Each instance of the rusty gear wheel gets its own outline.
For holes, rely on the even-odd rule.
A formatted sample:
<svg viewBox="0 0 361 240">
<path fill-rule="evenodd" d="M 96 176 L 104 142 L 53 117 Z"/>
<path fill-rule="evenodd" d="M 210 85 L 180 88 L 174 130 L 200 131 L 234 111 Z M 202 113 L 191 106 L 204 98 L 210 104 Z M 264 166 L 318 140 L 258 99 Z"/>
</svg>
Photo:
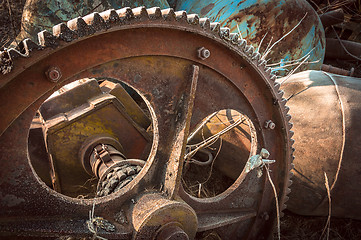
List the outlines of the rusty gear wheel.
<svg viewBox="0 0 361 240">
<path fill-rule="evenodd" d="M 97 234 L 110 239 L 123 239 L 151 237 L 159 239 L 163 236 L 178 236 L 203 239 L 265 239 L 271 234 L 276 217 L 275 196 L 265 173 L 260 177 L 254 169 L 245 170 L 225 192 L 209 198 L 197 198 L 184 191 L 181 182 L 188 133 L 202 120 L 214 112 L 224 109 L 233 109 L 247 116 L 253 124 L 256 138 L 253 154 L 259 154 L 264 147 L 276 162 L 270 165 L 271 175 L 277 191 L 281 210 L 285 208 L 290 182 L 289 178 L 293 149 L 291 125 L 285 100 L 275 77 L 257 52 L 236 34 L 205 18 L 200 18 L 196 15 L 165 9 L 140 7 L 133 9 L 127 8 L 96 13 L 54 26 L 52 33 L 45 31 L 39 33 L 39 44 L 26 39 L 20 43 L 19 49 L 9 49 L 0 53 L 1 70 L 0 83 L 0 161 L 2 165 L 0 172 L 0 205 L 1 209 L 0 236 L 46 237 L 73 236 L 77 237 L 92 236 L 86 224 L 89 211 L 95 203 L 95 214 L 107 220 L 115 226 L 112 232 L 100 229 Z M 29 128 L 34 115 L 42 103 L 55 91 L 66 84 L 79 79 L 98 77 L 116 79 L 134 87 L 142 95 L 149 106 L 153 124 L 153 143 L 150 154 L 141 172 L 123 188 L 113 194 L 99 198 L 82 200 L 68 197 L 49 189 L 37 176 L 29 161 L 27 145 Z M 188 223 L 173 209 L 189 216 L 195 212 L 198 224 L 192 219 Z M 151 205 L 155 217 L 151 219 L 145 213 Z M 159 212 L 154 201 L 164 202 L 164 208 Z M 143 197 L 145 193 L 155 193 L 157 197 Z M 273 124 L 271 129 L 264 125 L 271 120 Z M 168 212 L 168 218 L 158 218 Z"/>
</svg>

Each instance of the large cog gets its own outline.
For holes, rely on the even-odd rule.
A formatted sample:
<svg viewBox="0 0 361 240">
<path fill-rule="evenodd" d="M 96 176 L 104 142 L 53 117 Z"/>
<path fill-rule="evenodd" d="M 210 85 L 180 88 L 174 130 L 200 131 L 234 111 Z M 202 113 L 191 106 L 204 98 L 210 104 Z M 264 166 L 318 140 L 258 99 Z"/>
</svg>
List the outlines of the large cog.
<svg viewBox="0 0 361 240">
<path fill-rule="evenodd" d="M 164 176 L 165 188 L 164 193 L 172 199 L 177 199 L 178 187 L 167 189 L 167 184 L 172 183 L 179 185 L 179 179 L 166 174 L 169 170 L 168 159 L 153 161 L 161 156 L 156 151 L 171 152 L 169 141 L 164 140 L 169 133 L 162 133 L 168 126 L 166 121 L 160 121 L 161 115 L 160 99 L 164 97 L 161 86 L 154 80 L 150 80 L 146 85 L 134 77 L 131 66 L 140 71 L 134 64 L 146 65 L 148 56 L 157 56 L 161 65 L 171 61 L 170 66 L 185 66 L 191 64 L 200 65 L 202 70 L 206 73 L 203 87 L 210 89 L 206 81 L 212 81 L 210 69 L 220 75 L 215 77 L 224 78 L 223 83 L 229 83 L 229 91 L 239 92 L 245 98 L 229 106 L 239 108 L 254 122 L 258 138 L 258 150 L 264 147 L 268 149 L 277 162 L 271 168 L 282 210 L 284 209 L 290 184 L 289 172 L 292 167 L 293 140 L 288 109 L 279 84 L 275 82 L 275 77 L 257 52 L 236 34 L 230 32 L 228 28 L 220 28 L 219 23 L 211 23 L 207 18 L 200 18 L 194 14 L 187 14 L 183 11 L 175 12 L 171 9 L 161 10 L 157 8 L 146 9 L 141 7 L 133 9 L 126 8 L 93 14 L 54 26 L 52 33 L 45 31 L 39 33 L 39 43 L 35 43 L 27 39 L 23 40 L 17 49 L 9 49 L 0 53 L 1 71 L 4 75 L 0 78 L 0 110 L 2 118 L 0 125 L 0 144 L 2 151 L 1 162 L 5 163 L 2 172 L 6 176 L 14 168 L 9 165 L 9 158 L 15 159 L 12 165 L 24 167 L 24 176 L 27 180 L 15 186 L 4 188 L 4 194 L 10 194 L 31 187 L 40 189 L 23 197 L 25 204 L 17 208 L 15 216 L 31 216 L 32 212 L 28 210 L 31 199 L 42 194 L 44 202 L 52 198 L 52 203 L 72 207 L 73 200 L 65 199 L 44 190 L 32 173 L 27 160 L 26 133 L 34 113 L 41 103 L 54 91 L 67 83 L 85 76 L 116 76 L 117 68 L 126 69 L 118 78 L 134 86 L 144 94 L 154 109 L 159 132 L 159 147 L 152 147 L 155 152 L 136 181 L 116 197 L 98 201 L 100 205 L 107 205 L 108 212 L 119 208 L 116 202 L 123 202 L 139 191 L 154 184 L 158 188 L 162 183 L 154 183 L 154 177 Z M 197 212 L 201 231 L 215 233 L 223 238 L 241 238 L 258 239 L 271 233 L 276 211 L 271 189 L 265 177 L 258 181 L 265 183 L 260 194 L 260 199 L 254 203 L 256 209 L 245 219 L 250 222 L 242 226 L 243 218 L 238 216 L 239 212 L 233 212 L 227 216 L 219 217 L 215 223 L 206 220 L 217 215 L 217 208 L 223 209 L 222 202 L 232 197 L 232 193 L 228 193 L 220 199 L 216 199 L 215 212 L 209 212 L 210 204 L 182 194 L 185 201 Z M 211 53 L 211 57 L 202 59 L 198 55 L 198 50 L 204 43 Z M 80 212 L 86 210 L 92 203 L 87 201 L 77 203 Z M 271 119 L 276 124 L 276 128 L 265 129 L 263 124 Z M 15 213 L 10 208 L 6 208 L 2 217 L 11 217 Z M 76 210 L 65 211 L 60 214 L 74 217 Z M 204 115 L 197 114 L 192 116 L 195 125 Z M 0 224 L 1 231 L 11 231 L 8 225 Z M 141 187 L 133 187 L 140 183 L 139 179 L 148 183 Z M 161 163 L 168 167 L 165 171 L 160 170 Z M 234 185 L 241 190 L 242 180 Z M 142 74 L 146 74 L 151 68 L 144 68 Z M 232 214 L 237 216 L 228 221 L 227 217 Z M 181 165 L 172 165 L 178 169 L 181 174 Z M 120 61 L 120 67 L 116 61 L 126 59 L 130 62 Z M 226 103 L 216 107 L 228 107 Z M 173 120 L 177 122 L 178 117 L 173 115 Z M 230 96 L 223 95 L 224 99 L 230 99 Z M 199 107 L 196 97 L 195 108 Z M 236 203 L 231 201 L 229 208 Z M 209 113 L 211 107 L 203 112 Z M 216 100 L 221 96 L 212 96 Z M 200 233 L 197 237 L 206 237 Z M 74 235 L 78 232 L 70 230 Z"/>
</svg>

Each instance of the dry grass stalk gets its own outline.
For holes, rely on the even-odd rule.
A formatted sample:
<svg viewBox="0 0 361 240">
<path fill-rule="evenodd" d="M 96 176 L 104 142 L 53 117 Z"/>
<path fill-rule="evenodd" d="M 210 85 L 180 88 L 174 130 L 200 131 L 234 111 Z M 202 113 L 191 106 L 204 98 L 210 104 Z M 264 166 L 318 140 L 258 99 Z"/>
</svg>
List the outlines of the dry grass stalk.
<svg viewBox="0 0 361 240">
<path fill-rule="evenodd" d="M 278 199 L 277 195 L 277 191 L 273 182 L 270 175 L 270 170 L 268 165 L 266 164 L 265 166 L 268 179 L 272 187 L 274 193 L 276 205 L 277 217 L 277 227 L 278 239 L 280 240 L 281 238 L 280 221 L 280 212 Z"/>
<path fill-rule="evenodd" d="M 328 209 L 328 215 L 325 227 L 324 228 L 320 237 L 321 240 L 325 233 L 327 233 L 326 235 L 326 239 L 328 240 L 329 239 L 330 229 L 331 211 L 331 197 L 329 184 L 328 179 L 326 172 L 324 172 L 325 180 L 325 185 L 327 192 L 329 206 Z M 327 229 L 327 232 L 326 231 Z"/>
</svg>

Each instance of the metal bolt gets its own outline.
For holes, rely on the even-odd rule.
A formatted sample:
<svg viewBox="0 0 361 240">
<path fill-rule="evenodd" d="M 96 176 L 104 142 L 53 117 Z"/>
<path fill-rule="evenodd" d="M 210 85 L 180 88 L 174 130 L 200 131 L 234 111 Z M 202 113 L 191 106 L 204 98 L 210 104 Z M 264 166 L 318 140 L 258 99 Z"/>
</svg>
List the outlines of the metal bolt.
<svg viewBox="0 0 361 240">
<path fill-rule="evenodd" d="M 58 82 L 62 76 L 60 69 L 58 67 L 52 66 L 54 67 L 51 67 L 47 70 L 45 74 L 46 74 L 47 78 L 52 82 Z"/>
<path fill-rule="evenodd" d="M 203 60 L 204 60 L 210 57 L 210 51 L 204 47 L 202 47 L 198 49 L 198 57 Z"/>
<path fill-rule="evenodd" d="M 275 123 L 274 124 L 271 120 L 267 120 L 265 123 L 264 127 L 267 129 L 275 129 L 276 126 Z"/>
</svg>

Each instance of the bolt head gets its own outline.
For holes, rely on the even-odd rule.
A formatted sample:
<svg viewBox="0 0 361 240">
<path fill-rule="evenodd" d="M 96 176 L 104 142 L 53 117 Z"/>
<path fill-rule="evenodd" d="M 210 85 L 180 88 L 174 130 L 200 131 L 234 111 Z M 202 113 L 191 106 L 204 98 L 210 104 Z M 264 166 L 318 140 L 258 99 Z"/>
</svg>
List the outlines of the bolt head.
<svg viewBox="0 0 361 240">
<path fill-rule="evenodd" d="M 202 47 L 198 49 L 198 57 L 203 60 L 204 60 L 210 57 L 210 51 L 204 47 Z"/>
<path fill-rule="evenodd" d="M 265 122 L 265 128 L 267 129 L 271 129 L 271 130 L 275 129 L 276 126 L 275 123 L 274 123 L 270 120 L 269 120 Z"/>
<path fill-rule="evenodd" d="M 58 67 L 52 66 L 54 67 L 50 67 L 46 72 L 47 73 L 45 73 L 49 81 L 50 80 L 52 82 L 58 82 L 62 76 L 60 69 Z"/>
</svg>

